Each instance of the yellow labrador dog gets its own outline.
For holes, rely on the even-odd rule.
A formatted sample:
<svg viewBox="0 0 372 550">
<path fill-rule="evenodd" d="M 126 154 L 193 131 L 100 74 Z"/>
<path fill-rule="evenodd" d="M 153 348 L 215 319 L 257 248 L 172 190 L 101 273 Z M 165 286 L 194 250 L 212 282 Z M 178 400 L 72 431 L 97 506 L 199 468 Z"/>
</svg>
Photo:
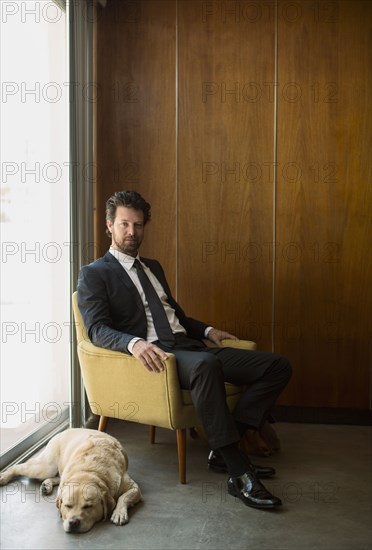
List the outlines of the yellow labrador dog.
<svg viewBox="0 0 372 550">
<path fill-rule="evenodd" d="M 40 488 L 41 493 L 46 495 L 52 493 L 54 485 L 59 485 L 56 503 L 63 520 L 63 527 L 66 532 L 81 533 L 90 530 L 95 523 L 106 519 L 111 513 L 111 521 L 118 526 L 128 523 L 128 508 L 142 499 L 139 487 L 130 477 L 127 472 L 128 460 L 126 452 L 115 438 L 106 433 L 88 429 L 69 429 L 52 438 L 41 454 L 21 464 L 10 467 L 0 475 L 0 485 L 5 485 L 18 475 L 44 480 Z"/>
</svg>

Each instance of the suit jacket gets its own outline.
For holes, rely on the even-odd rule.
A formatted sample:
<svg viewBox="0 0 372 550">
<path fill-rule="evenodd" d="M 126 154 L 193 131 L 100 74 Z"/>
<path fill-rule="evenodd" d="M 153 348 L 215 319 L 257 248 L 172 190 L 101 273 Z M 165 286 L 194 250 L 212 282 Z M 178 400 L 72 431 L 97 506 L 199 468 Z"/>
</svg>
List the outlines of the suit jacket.
<svg viewBox="0 0 372 550">
<path fill-rule="evenodd" d="M 128 344 L 133 337 L 147 338 L 147 320 L 144 305 L 136 288 L 131 279 L 119 262 L 111 253 L 107 252 L 103 257 L 82 268 L 79 275 L 77 288 L 78 294 L 78 304 L 82 315 L 89 339 L 96 345 L 105 348 L 126 353 Z M 205 329 L 209 325 L 186 316 L 183 310 L 173 298 L 163 270 L 158 261 L 141 257 L 141 261 L 146 264 L 162 285 L 167 296 L 169 305 L 173 308 L 181 324 L 185 329 L 190 338 L 203 339 Z"/>
</svg>

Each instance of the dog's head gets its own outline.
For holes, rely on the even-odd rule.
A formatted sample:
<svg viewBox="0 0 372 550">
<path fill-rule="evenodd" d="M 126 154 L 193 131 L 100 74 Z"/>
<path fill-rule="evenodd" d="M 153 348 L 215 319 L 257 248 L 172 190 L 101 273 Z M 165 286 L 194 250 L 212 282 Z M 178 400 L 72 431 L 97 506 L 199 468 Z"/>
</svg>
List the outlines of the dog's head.
<svg viewBox="0 0 372 550">
<path fill-rule="evenodd" d="M 95 523 L 106 520 L 108 516 L 113 510 L 116 504 L 114 498 L 109 494 L 108 489 L 97 476 L 79 476 L 62 483 L 59 488 L 56 504 L 60 511 L 65 532 L 72 533 L 81 533 L 89 531 Z"/>
</svg>

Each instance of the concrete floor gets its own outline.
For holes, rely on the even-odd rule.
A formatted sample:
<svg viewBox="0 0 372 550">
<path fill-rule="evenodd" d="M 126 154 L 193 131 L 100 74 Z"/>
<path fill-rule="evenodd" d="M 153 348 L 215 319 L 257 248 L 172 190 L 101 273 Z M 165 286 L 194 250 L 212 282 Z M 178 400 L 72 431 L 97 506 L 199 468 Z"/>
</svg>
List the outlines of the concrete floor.
<svg viewBox="0 0 372 550">
<path fill-rule="evenodd" d="M 278 511 L 264 511 L 248 508 L 226 493 L 226 475 L 210 472 L 206 467 L 207 449 L 204 443 L 188 438 L 188 484 L 179 485 L 175 434 L 167 430 L 157 430 L 157 443 L 152 446 L 148 443 L 146 426 L 110 420 L 107 431 L 119 439 L 129 454 L 129 471 L 142 490 L 144 501 L 130 511 L 130 523 L 119 528 L 108 522 L 96 524 L 90 532 L 83 534 L 65 534 L 52 497 L 39 497 L 39 484 L 22 479 L 2 488 L 1 519 L 1 546 L 2 550 L 83 549 L 164 549 L 187 550 L 219 549 L 280 550 L 372 550 L 371 507 L 371 427 L 280 423 L 275 426 L 281 439 L 282 451 L 274 457 L 255 459 L 259 462 L 277 467 L 277 477 L 264 483 L 273 493 L 282 498 L 284 506 Z"/>
</svg>

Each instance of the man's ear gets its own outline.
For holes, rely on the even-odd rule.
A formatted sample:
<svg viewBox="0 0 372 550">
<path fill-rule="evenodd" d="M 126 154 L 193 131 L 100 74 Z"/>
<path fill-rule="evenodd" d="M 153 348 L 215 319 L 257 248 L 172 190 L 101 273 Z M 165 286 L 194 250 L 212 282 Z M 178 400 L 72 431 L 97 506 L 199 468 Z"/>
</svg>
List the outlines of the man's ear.
<svg viewBox="0 0 372 550">
<path fill-rule="evenodd" d="M 111 233 L 111 229 L 113 224 L 110 220 L 106 220 L 106 226 L 110 233 Z"/>
</svg>

